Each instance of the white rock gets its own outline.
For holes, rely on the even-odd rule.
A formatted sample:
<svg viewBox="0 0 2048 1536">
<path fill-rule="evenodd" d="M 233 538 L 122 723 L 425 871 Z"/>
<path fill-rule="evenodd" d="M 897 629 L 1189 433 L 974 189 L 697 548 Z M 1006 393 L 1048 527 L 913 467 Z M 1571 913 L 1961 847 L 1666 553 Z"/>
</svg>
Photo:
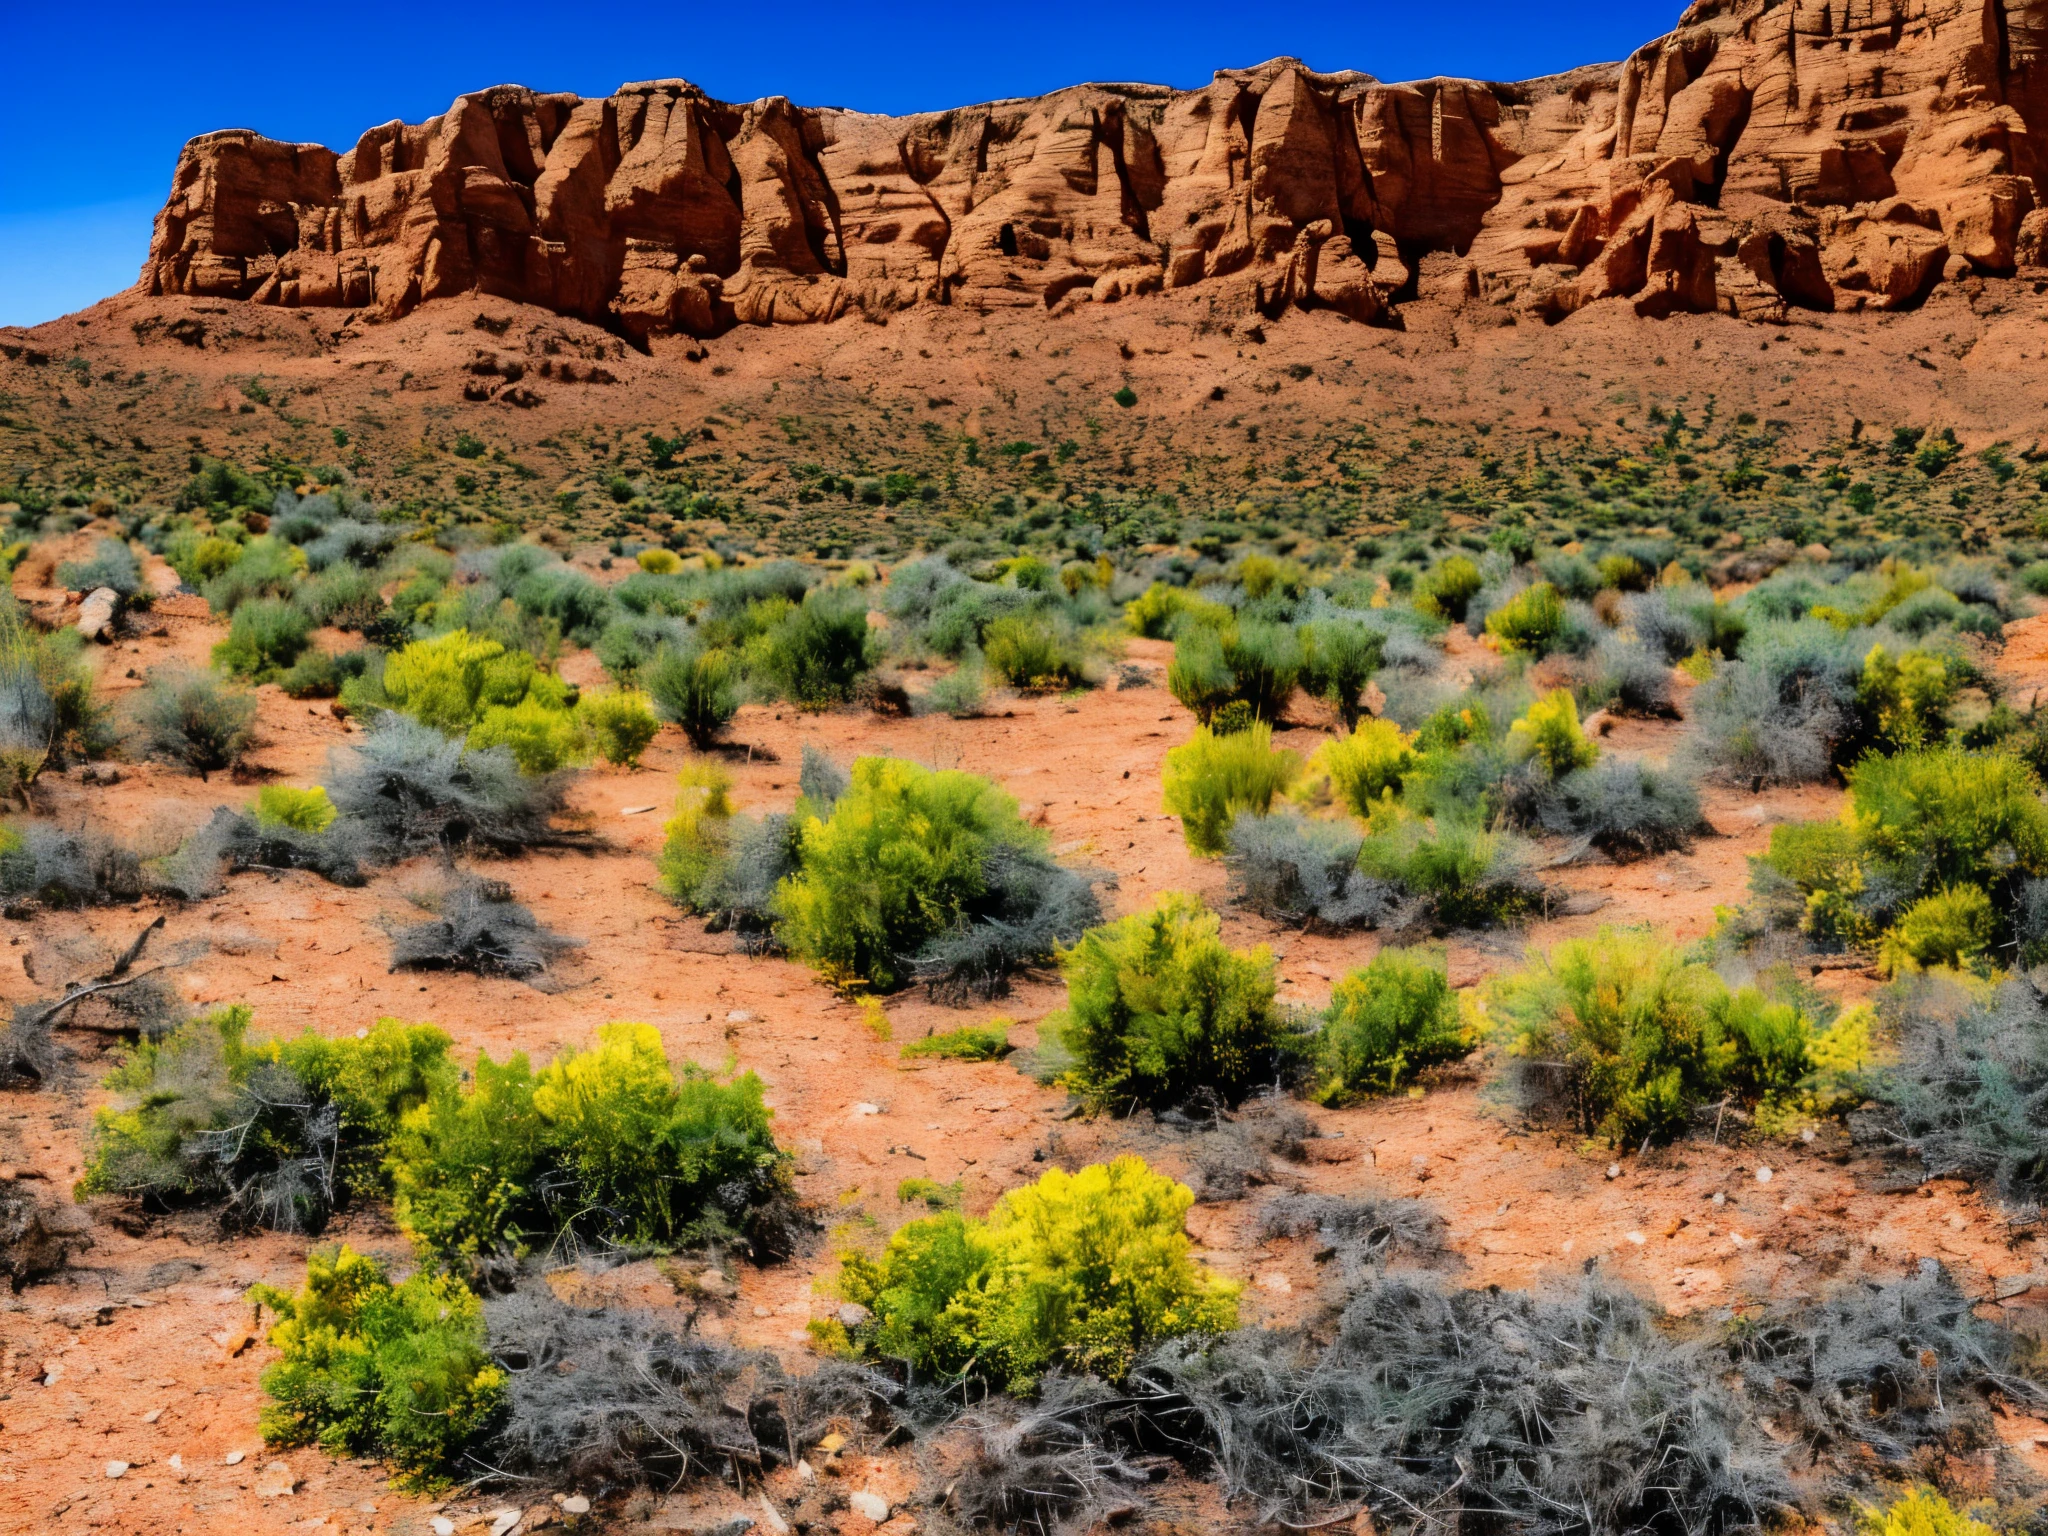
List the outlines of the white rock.
<svg viewBox="0 0 2048 1536">
<path fill-rule="evenodd" d="M 92 591 L 80 604 L 76 626 L 82 637 L 89 640 L 111 637 L 109 632 L 119 603 L 119 596 L 112 588 L 103 587 Z"/>
<path fill-rule="evenodd" d="M 122 1477 L 130 1470 L 130 1464 L 124 1461 L 112 1460 L 105 1464 L 105 1476 L 109 1479 L 117 1479 Z"/>
<path fill-rule="evenodd" d="M 436 1515 L 430 1518 L 429 1525 L 435 1536 L 454 1536 L 455 1526 L 453 1521 L 443 1515 Z"/>
<path fill-rule="evenodd" d="M 183 1464 L 181 1454 L 173 1453 L 168 1459 L 167 1464 L 172 1471 L 182 1471 Z"/>
<path fill-rule="evenodd" d="M 879 1115 L 882 1111 L 880 1106 L 866 1102 L 858 1102 L 853 1107 L 853 1114 L 861 1116 Z"/>
<path fill-rule="evenodd" d="M 296 1490 L 298 1479 L 288 1464 L 280 1461 L 275 1461 L 265 1466 L 252 1491 L 260 1498 L 278 1498 L 292 1496 Z"/>
<path fill-rule="evenodd" d="M 523 1512 L 518 1508 L 502 1508 L 491 1513 L 490 1536 L 507 1536 L 519 1525 Z"/>
<path fill-rule="evenodd" d="M 224 1464 L 231 1466 L 239 1465 L 245 1458 L 246 1453 L 240 1450 L 227 1452 L 224 1458 Z"/>
<path fill-rule="evenodd" d="M 1756 1169 L 1755 1177 L 1759 1184 L 1768 1184 L 1773 1176 L 1773 1170 L 1767 1166 L 1761 1166 Z"/>
<path fill-rule="evenodd" d="M 750 1010 L 736 1009 L 728 1012 L 726 1022 L 734 1024 L 744 1024 L 753 1022 L 755 1016 Z"/>
<path fill-rule="evenodd" d="M 849 1498 L 849 1505 L 853 1511 L 878 1525 L 885 1523 L 891 1516 L 891 1507 L 885 1499 L 869 1491 L 864 1490 L 853 1493 Z"/>
<path fill-rule="evenodd" d="M 796 1469 L 800 1480 L 807 1483 L 814 1481 L 816 1476 L 815 1471 L 806 1459 L 799 1458 Z"/>
<path fill-rule="evenodd" d="M 768 1529 L 777 1536 L 789 1536 L 790 1528 L 789 1524 L 775 1508 L 764 1492 L 757 1495 Z"/>
<path fill-rule="evenodd" d="M 1626 1234 L 1626 1239 L 1631 1245 L 1642 1246 L 1646 1244 L 1646 1236 L 1640 1231 L 1631 1231 Z"/>
<path fill-rule="evenodd" d="M 578 1515 L 588 1513 L 591 1507 L 591 1502 L 588 1497 L 579 1494 L 570 1496 L 562 1500 L 560 1507 L 565 1514 Z"/>
</svg>

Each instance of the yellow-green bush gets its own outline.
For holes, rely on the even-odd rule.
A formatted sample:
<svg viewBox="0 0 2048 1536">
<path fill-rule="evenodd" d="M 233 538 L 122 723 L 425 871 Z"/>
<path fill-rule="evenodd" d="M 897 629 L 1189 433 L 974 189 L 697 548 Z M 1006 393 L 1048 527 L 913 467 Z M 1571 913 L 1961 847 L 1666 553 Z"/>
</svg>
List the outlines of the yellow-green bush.
<svg viewBox="0 0 2048 1536">
<path fill-rule="evenodd" d="M 1464 1055 L 1474 1044 L 1449 983 L 1444 956 L 1438 951 L 1383 949 L 1365 968 L 1351 971 L 1335 985 L 1315 1046 L 1318 1074 L 1315 1098 L 1330 1104 L 1365 1094 L 1391 1092 L 1423 1067 Z"/>
<path fill-rule="evenodd" d="M 1955 1509 L 1948 1500 L 1929 1488 L 1916 1488 L 1883 1510 L 1867 1509 L 1862 1511 L 1858 1524 L 1861 1536 L 1999 1536 L 1995 1528 Z"/>
<path fill-rule="evenodd" d="M 1183 1224 L 1194 1196 L 1186 1187 L 1149 1169 L 1139 1158 L 1126 1157 L 1070 1175 L 1054 1168 L 1033 1185 L 1006 1193 L 984 1221 L 946 1213 L 912 1222 L 895 1232 L 880 1260 L 848 1253 L 840 1276 L 841 1293 L 873 1314 L 855 1340 L 864 1353 L 905 1360 L 925 1376 L 985 1378 L 1012 1391 L 1027 1391 L 1055 1365 L 1120 1378 L 1146 1345 L 1181 1335 L 1223 1332 L 1236 1325 L 1239 1285 L 1211 1274 L 1193 1260 Z"/>
<path fill-rule="evenodd" d="M 481 1303 L 460 1281 L 423 1272 L 394 1287 L 379 1261 L 343 1246 L 311 1253 L 304 1287 L 294 1295 L 263 1284 L 250 1290 L 252 1301 L 278 1314 L 267 1340 L 281 1355 L 262 1372 L 261 1385 L 268 1399 L 258 1421 L 266 1443 L 276 1446 L 315 1444 L 332 1456 L 375 1456 L 392 1464 L 403 1487 L 425 1490 L 445 1484 L 464 1443 L 484 1430 L 503 1405 L 507 1378 L 486 1351 Z"/>
<path fill-rule="evenodd" d="M 1219 856 L 1225 849 L 1230 822 L 1241 812 L 1265 814 L 1275 796 L 1284 793 L 1302 772 L 1298 754 L 1272 747 L 1270 726 L 1260 721 L 1247 730 L 1218 735 L 1201 726 L 1190 741 L 1167 752 L 1162 782 L 1164 809 L 1181 818 L 1187 847 L 1203 856 Z"/>
<path fill-rule="evenodd" d="M 1531 704 L 1525 715 L 1510 726 L 1509 743 L 1523 755 L 1539 758 L 1550 778 L 1560 778 L 1578 768 L 1589 766 L 1598 756 L 1597 747 L 1583 735 L 1574 698 L 1568 689 L 1558 688 Z"/>
<path fill-rule="evenodd" d="M 1228 625 L 1232 618 L 1231 609 L 1201 598 L 1186 589 L 1155 581 L 1144 594 L 1124 605 L 1125 624 L 1130 633 L 1151 638 L 1170 638 L 1182 615 L 1195 624 L 1218 628 Z"/>
<path fill-rule="evenodd" d="M 656 860 L 660 887 L 674 900 L 691 910 L 705 910 L 706 883 L 714 877 L 727 846 L 726 831 L 732 814 L 730 775 L 719 765 L 706 759 L 689 764 L 678 775 L 678 794 L 673 815 L 665 825 L 663 847 Z"/>
<path fill-rule="evenodd" d="M 1879 951 L 1879 965 L 1889 973 L 1913 972 L 1933 967 L 1961 967 L 1983 957 L 1997 940 L 1998 917 L 1986 892 L 1972 884 L 1938 889 L 1910 906 L 1884 935 Z"/>
<path fill-rule="evenodd" d="M 337 812 L 322 785 L 303 788 L 281 785 L 267 785 L 260 790 L 254 808 L 257 821 L 263 826 L 282 826 L 309 833 L 323 833 L 336 820 Z"/>
<path fill-rule="evenodd" d="M 1388 719 L 1363 718 L 1349 735 L 1329 740 L 1320 747 L 1309 762 L 1310 774 L 1326 774 L 1337 800 L 1359 818 L 1369 818 L 1377 811 L 1385 811 L 1400 791 L 1404 778 L 1416 763 L 1412 737 Z"/>
<path fill-rule="evenodd" d="M 1421 612 L 1453 622 L 1463 622 L 1471 600 L 1485 583 L 1477 565 L 1467 556 L 1455 555 L 1442 561 L 1416 582 L 1414 605 Z"/>
<path fill-rule="evenodd" d="M 1958 691 L 1955 670 L 1945 657 L 1911 649 L 1895 659 L 1881 643 L 1868 652 L 1857 688 L 1857 707 L 1882 745 L 1895 750 L 1910 750 L 1936 744 L 1948 735 L 1948 713 Z"/>
<path fill-rule="evenodd" d="M 1235 1103 L 1291 1042 L 1275 1003 L 1274 959 L 1265 947 L 1235 952 L 1221 941 L 1219 919 L 1193 895 L 1169 891 L 1152 908 L 1086 932 L 1059 960 L 1068 987 L 1068 1007 L 1042 1027 L 1073 1060 L 1063 1080 L 1079 1095 L 1105 1107 L 1173 1106 L 1205 1091 Z"/>
<path fill-rule="evenodd" d="M 640 551 L 636 557 L 636 563 L 640 570 L 658 575 L 675 574 L 681 570 L 683 562 L 678 554 L 666 548 L 648 548 Z"/>
<path fill-rule="evenodd" d="M 1540 657 L 1554 648 L 1565 628 L 1566 616 L 1563 600 L 1549 583 L 1542 581 L 1525 589 L 1488 615 L 1486 629 L 1505 651 L 1531 653 Z"/>
<path fill-rule="evenodd" d="M 613 766 L 636 767 L 643 753 L 660 729 L 648 695 L 637 691 L 621 689 L 582 696 L 576 710 L 583 727 L 601 757 Z"/>
<path fill-rule="evenodd" d="M 488 705 L 468 734 L 468 746 L 481 751 L 498 745 L 508 748 L 523 774 L 537 775 L 555 772 L 582 760 L 587 755 L 587 740 L 576 712 L 547 704 L 536 697 L 528 697 L 513 705 Z"/>
<path fill-rule="evenodd" d="M 899 1055 L 904 1059 L 998 1060 L 1012 1050 L 1007 1036 L 1014 1021 L 999 1017 L 983 1025 L 971 1025 L 944 1032 L 936 1032 L 902 1045 Z"/>
</svg>

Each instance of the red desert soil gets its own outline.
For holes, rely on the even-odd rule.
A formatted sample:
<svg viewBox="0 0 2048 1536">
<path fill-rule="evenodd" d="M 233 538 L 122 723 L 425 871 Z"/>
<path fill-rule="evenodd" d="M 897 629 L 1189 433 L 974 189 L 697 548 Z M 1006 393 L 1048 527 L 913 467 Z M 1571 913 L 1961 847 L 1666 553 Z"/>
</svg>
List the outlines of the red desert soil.
<svg viewBox="0 0 2048 1536">
<path fill-rule="evenodd" d="M 192 941 L 206 952 L 180 975 L 193 1004 L 248 1001 L 262 1030 L 350 1032 L 386 1015 L 438 1022 L 469 1052 L 553 1054 L 616 1018 L 656 1024 L 672 1055 L 758 1071 L 799 1166 L 799 1190 L 833 1221 L 864 1211 L 886 1229 L 909 1216 L 893 1192 L 905 1176 L 964 1181 L 970 1211 L 1059 1163 L 1133 1146 L 1177 1170 L 1185 1164 L 1167 1132 L 1053 1117 L 1066 1101 L 1005 1064 L 900 1065 L 848 1004 L 797 964 L 735 956 L 652 890 L 652 860 L 686 747 L 666 731 L 638 771 L 589 771 L 573 797 L 600 837 L 597 848 L 492 865 L 547 923 L 584 942 L 549 992 L 507 980 L 390 974 L 386 930 L 436 871 L 415 863 L 348 891 L 303 873 L 235 876 L 223 898 L 193 905 L 41 914 L 3 926 L 22 963 L 0 968 L 0 1003 L 38 997 L 163 912 L 165 952 Z M 1341 1111 L 1307 1110 L 1320 1132 L 1302 1165 L 1275 1165 L 1278 1182 L 1313 1192 L 1420 1195 L 1441 1211 L 1467 1282 L 1523 1285 L 1597 1262 L 1674 1310 L 1803 1292 L 1842 1272 L 1898 1273 L 1935 1257 L 1989 1302 L 2014 1306 L 2048 1266 L 1974 1191 L 1953 1183 L 1887 1192 L 1879 1166 L 1834 1134 L 1794 1145 L 1693 1144 L 1619 1161 L 1525 1129 L 1470 1079 L 1455 1077 L 1425 1094 Z M 270 1234 L 222 1241 L 202 1218 L 135 1224 L 115 1201 L 91 1208 L 93 1245 L 69 1273 L 7 1302 L 0 1402 L 0 1528 L 18 1530 L 424 1532 L 441 1504 L 393 1493 L 375 1466 L 263 1448 L 255 1428 L 266 1347 L 250 1335 L 249 1284 L 298 1282 L 309 1240 Z M 805 743 L 841 758 L 878 751 L 991 775 L 1012 791 L 1065 857 L 1111 871 L 1118 913 L 1177 888 L 1222 903 L 1221 867 L 1192 859 L 1158 801 L 1161 758 L 1191 727 L 1162 684 L 1166 645 L 1139 641 L 1128 652 L 1152 684 L 998 703 L 977 721 L 743 709 L 729 760 L 742 808 L 787 807 Z M 1470 987 L 1535 945 L 1611 923 L 1650 922 L 1696 937 L 1741 890 L 1774 821 L 1834 813 L 1838 792 L 1710 793 L 1712 835 L 1683 856 L 1557 871 L 1577 910 L 1515 935 L 1451 946 L 1453 980 Z M 204 783 L 150 764 L 122 765 L 120 783 L 99 787 L 74 774 L 46 782 L 42 809 L 67 823 L 90 822 L 161 847 L 268 778 L 304 783 L 354 731 L 327 709 L 262 689 L 261 746 L 243 776 Z M 649 1265 L 555 1278 L 576 1294 L 691 1310 L 704 1333 L 773 1348 L 804 1369 L 807 1319 L 830 1310 L 831 1247 L 824 1240 L 792 1264 L 737 1270 L 737 1295 L 686 1300 Z M 0 1172 L 62 1200 L 77 1175 L 105 1058 L 94 1038 L 67 1030 L 76 1066 L 54 1089 L 9 1096 L 0 1129 Z M 1259 1240 L 1254 1199 L 1196 1207 L 1189 1224 L 1211 1265 L 1247 1280 L 1247 1320 L 1291 1321 L 1327 1300 L 1309 1242 Z M 1302 936 L 1232 913 L 1224 921 L 1232 942 L 1271 944 L 1290 1000 L 1313 1005 L 1378 947 L 1376 936 Z M 170 599 L 156 610 L 163 632 L 94 652 L 109 693 L 170 655 L 199 660 L 221 630 L 195 599 Z M 961 1013 L 906 994 L 887 1009 L 897 1042 L 1000 1012 L 1028 1027 L 1062 1002 L 1060 986 L 1039 978 L 993 1007 Z M 740 1495 L 715 1487 L 636 1506 L 621 1528 L 684 1528 L 743 1507 Z M 833 1472 L 899 1500 L 915 1480 L 906 1462 L 845 1454 Z M 1680 746 L 1682 722 L 1619 722 L 1607 750 L 1663 757 Z M 327 1233 L 404 1263 L 405 1240 L 380 1218 L 358 1213 Z M 2047 667 L 2038 619 L 2013 626 L 2015 672 Z M 456 1527 L 516 1500 L 450 1501 Z M 1868 977 L 1830 970 L 1819 985 L 1865 990 Z M 1306 752 L 1319 732 L 1303 726 L 1284 738 Z M 2013 1422 L 2013 1441 L 2031 1448 L 2036 1425 Z"/>
</svg>

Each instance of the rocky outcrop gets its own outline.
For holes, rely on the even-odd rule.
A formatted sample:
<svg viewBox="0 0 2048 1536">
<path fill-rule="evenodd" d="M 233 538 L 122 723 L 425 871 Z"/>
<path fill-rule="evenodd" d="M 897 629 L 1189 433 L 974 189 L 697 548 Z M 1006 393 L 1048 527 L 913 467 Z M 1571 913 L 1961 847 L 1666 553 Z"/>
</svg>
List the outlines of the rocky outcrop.
<svg viewBox="0 0 2048 1536">
<path fill-rule="evenodd" d="M 182 154 L 141 281 L 146 291 L 394 313 L 461 293 L 495 294 L 602 323 L 632 338 L 881 314 L 913 304 L 1061 306 L 1198 286 L 1263 313 L 1316 306 L 1375 323 L 1410 295 L 1558 318 L 1591 304 L 1621 302 L 1646 315 L 1724 308 L 1740 314 L 1913 305 L 1951 268 L 2000 275 L 2042 258 L 2048 223 L 2037 210 L 2033 126 L 2048 110 L 2048 0 L 1699 0 L 1674 31 L 1615 65 L 1510 86 L 1448 79 L 1387 85 L 1359 73 L 1318 74 L 1289 59 L 1219 74 L 1201 91 L 1090 84 L 1035 98 L 898 118 L 795 106 L 781 98 L 723 104 L 680 79 L 640 83 L 594 101 L 505 86 L 463 97 L 435 120 L 375 127 L 345 154 L 232 130 L 194 139 Z"/>
</svg>

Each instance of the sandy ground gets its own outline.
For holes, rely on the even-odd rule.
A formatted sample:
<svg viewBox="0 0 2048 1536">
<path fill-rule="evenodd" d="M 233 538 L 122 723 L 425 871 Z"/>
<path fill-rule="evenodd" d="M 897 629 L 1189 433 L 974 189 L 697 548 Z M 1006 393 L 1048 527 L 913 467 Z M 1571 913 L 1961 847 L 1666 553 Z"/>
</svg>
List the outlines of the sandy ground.
<svg viewBox="0 0 2048 1536">
<path fill-rule="evenodd" d="M 595 848 L 490 865 L 543 920 L 582 943 L 553 986 L 388 970 L 388 930 L 437 872 L 414 863 L 347 891 L 308 874 L 242 875 L 209 903 L 49 914 L 0 924 L 15 961 L 0 961 L 0 1003 L 46 995 L 95 944 L 120 947 L 161 911 L 164 948 L 204 947 L 179 982 L 194 1005 L 248 1001 L 263 1031 L 349 1033 L 382 1016 L 438 1022 L 469 1053 L 552 1055 L 618 1018 L 656 1024 L 671 1055 L 760 1073 L 804 1196 L 833 1222 L 869 1217 L 880 1232 L 910 1217 L 894 1193 L 906 1176 L 962 1181 L 970 1211 L 1044 1170 L 1134 1145 L 1176 1170 L 1186 1162 L 1166 1131 L 1054 1117 L 1067 1101 L 1004 1064 L 900 1063 L 846 1002 L 797 964 L 735 955 L 652 889 L 652 862 L 686 744 L 666 730 L 636 772 L 598 768 L 580 777 L 573 800 L 598 834 Z M 1901 1272 L 1936 1257 L 1988 1301 L 2017 1306 L 2048 1261 L 1969 1188 L 1945 1183 L 1900 1191 L 1836 1132 L 1786 1146 L 1697 1142 L 1622 1160 L 1529 1131 L 1470 1074 L 1452 1073 L 1423 1095 L 1309 1114 L 1318 1131 L 1305 1162 L 1275 1164 L 1273 1183 L 1312 1192 L 1418 1195 L 1437 1207 L 1468 1281 L 1520 1286 L 1595 1262 L 1674 1310 L 1807 1292 L 1836 1274 Z M 115 1200 L 91 1207 L 93 1245 L 68 1275 L 13 1297 L 0 1317 L 0 1530 L 425 1532 L 438 1504 L 392 1493 L 375 1466 L 262 1449 L 255 1427 L 265 1346 L 250 1338 L 249 1284 L 296 1284 L 309 1242 L 273 1234 L 222 1241 L 202 1218 L 142 1221 Z M 1192 725 L 1162 686 L 1167 646 L 1135 641 L 1127 656 L 1155 681 L 1061 698 L 1001 699 L 976 721 L 744 708 L 726 756 L 744 810 L 786 808 L 806 743 L 840 758 L 877 751 L 990 775 L 1015 794 L 1064 858 L 1108 871 L 1116 913 L 1178 888 L 1222 905 L 1221 866 L 1191 858 L 1158 801 L 1161 757 Z M 1459 987 L 1517 963 L 1522 949 L 1611 923 L 1650 922 L 1692 938 L 1739 896 L 1775 821 L 1834 813 L 1836 790 L 1708 795 L 1714 833 L 1685 855 L 1552 872 L 1590 910 L 1448 947 Z M 124 764 L 118 784 L 54 777 L 40 791 L 47 814 L 165 843 L 265 780 L 308 782 L 352 733 L 330 710 L 262 689 L 261 742 L 244 773 L 206 783 L 150 764 Z M 805 1322 L 832 1309 L 829 1241 L 787 1265 L 738 1269 L 735 1296 L 686 1300 L 650 1265 L 556 1280 L 586 1296 L 692 1309 L 704 1332 L 806 1357 Z M 53 1089 L 0 1102 L 0 1173 L 67 1199 L 106 1062 L 99 1040 L 70 1032 L 76 1068 Z M 1247 1281 L 1246 1320 L 1294 1321 L 1329 1300 L 1310 1241 L 1260 1241 L 1253 1198 L 1197 1207 L 1189 1225 L 1209 1264 Z M 1226 911 L 1231 942 L 1272 946 L 1288 1001 L 1319 1005 L 1335 979 L 1376 952 L 1375 935 L 1301 935 Z M 160 632 L 93 652 L 110 693 L 170 655 L 199 660 L 221 631 L 195 600 L 171 599 L 149 621 Z M 1000 1013 L 1019 1021 L 1018 1041 L 1063 1000 L 1056 981 L 1037 977 L 991 1007 L 956 1011 L 908 994 L 887 1005 L 896 1042 Z M 636 1506 L 615 1528 L 681 1528 L 742 1508 L 738 1495 L 716 1488 Z M 899 1458 L 865 1459 L 858 1443 L 831 1472 L 900 1500 L 911 1476 Z M 1607 750 L 1666 757 L 1682 740 L 1682 722 L 1619 722 Z M 375 1213 L 354 1213 L 327 1234 L 404 1262 L 404 1239 Z M 2015 627 L 2014 672 L 2048 669 L 2039 622 Z M 459 1525 L 504 1500 L 447 1502 Z M 1828 970 L 1816 984 L 1856 991 L 1870 978 Z M 1282 738 L 1306 752 L 1319 732 L 1300 726 Z M 835 1529 L 874 1529 L 841 1511 Z"/>
</svg>

